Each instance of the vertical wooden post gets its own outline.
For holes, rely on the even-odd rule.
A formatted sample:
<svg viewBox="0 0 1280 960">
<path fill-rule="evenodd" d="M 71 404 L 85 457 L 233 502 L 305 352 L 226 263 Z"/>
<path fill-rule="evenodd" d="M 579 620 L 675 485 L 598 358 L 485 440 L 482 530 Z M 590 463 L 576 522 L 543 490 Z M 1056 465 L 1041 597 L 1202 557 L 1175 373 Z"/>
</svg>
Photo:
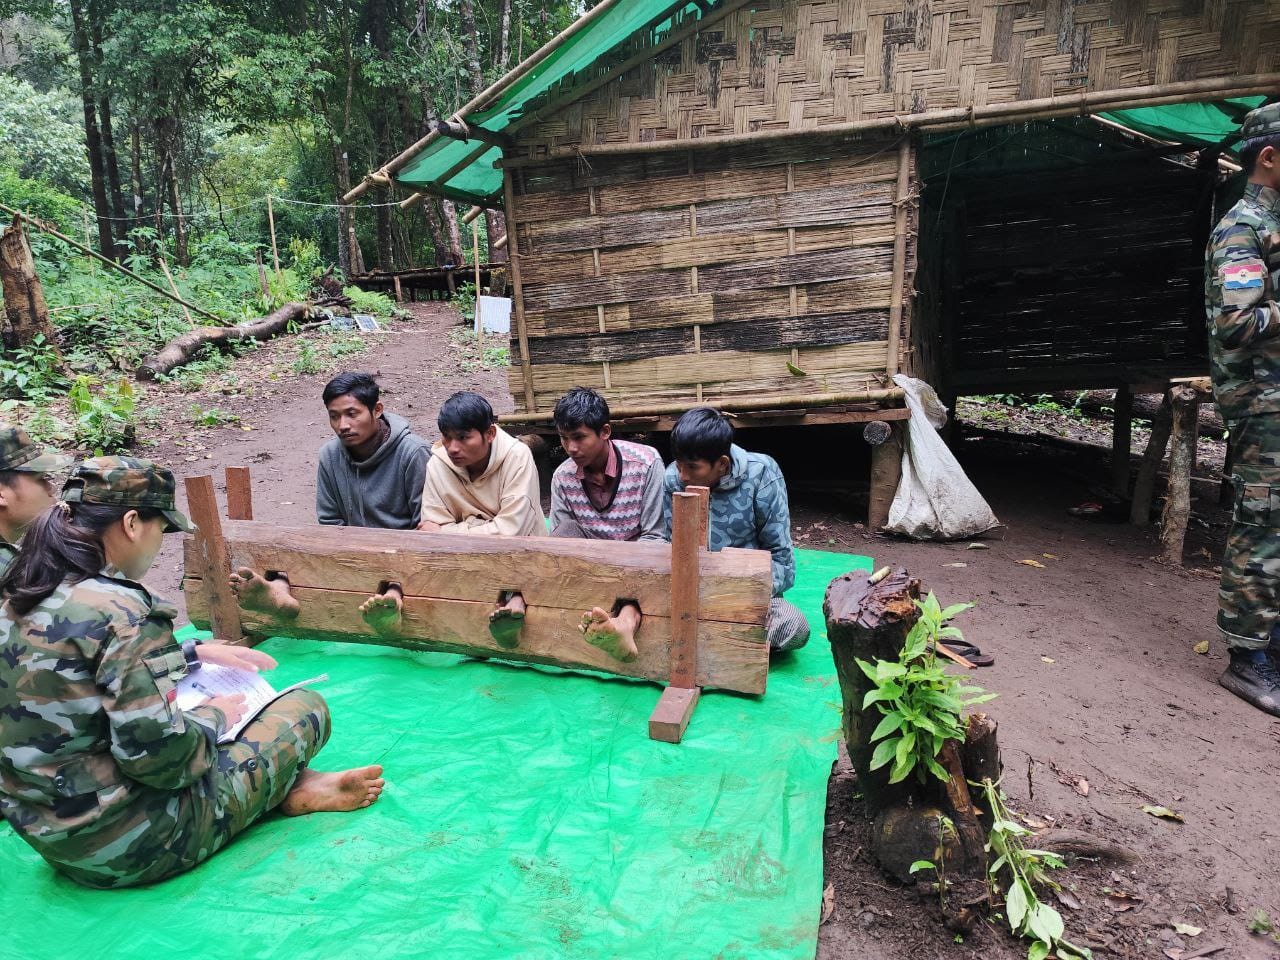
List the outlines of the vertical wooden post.
<svg viewBox="0 0 1280 960">
<path fill-rule="evenodd" d="M 398 304 L 404 302 L 400 277 L 396 275 L 393 276 L 393 280 L 395 295 L 395 299 Z"/>
<path fill-rule="evenodd" d="M 85 247 L 91 247 L 91 234 L 89 220 L 89 215 L 87 209 L 83 213 L 83 222 L 85 237 Z M 96 276 L 96 261 L 91 257 L 89 261 L 91 272 L 91 276 Z"/>
<path fill-rule="evenodd" d="M 481 294 L 481 279 L 480 258 L 478 234 L 478 220 L 472 222 L 473 242 L 473 262 L 475 274 L 475 312 L 474 319 L 475 333 L 478 341 L 483 335 L 480 298 Z"/>
<path fill-rule="evenodd" d="M 185 483 L 190 514 L 199 529 L 196 535 L 197 548 L 202 557 L 203 588 L 208 596 L 211 625 L 214 639 L 223 642 L 241 644 L 244 640 L 238 604 L 229 587 L 230 558 L 222 530 L 212 479 L 208 475 L 186 478 Z"/>
<path fill-rule="evenodd" d="M 889 435 L 884 441 L 872 446 L 872 456 L 867 525 L 870 531 L 877 532 L 887 525 L 891 506 L 896 494 L 901 479 L 903 448 L 903 421 L 891 421 Z"/>
<path fill-rule="evenodd" d="M 1128 384 L 1121 384 L 1116 390 L 1114 403 L 1111 471 L 1112 469 L 1112 489 L 1118 495 L 1123 497 L 1127 494 L 1129 485 L 1132 433 L 1133 394 Z"/>
<path fill-rule="evenodd" d="M 1156 477 L 1168 443 L 1172 427 L 1172 400 L 1167 392 L 1153 420 L 1149 440 L 1141 461 L 1135 481 L 1129 522 L 1134 525 L 1145 526 L 1150 522 L 1150 510 Z"/>
<path fill-rule="evenodd" d="M 701 501 L 697 510 L 699 525 L 698 529 L 697 542 L 702 549 L 709 549 L 709 520 L 710 488 L 703 486 L 688 486 L 684 492 L 696 495 Z"/>
<path fill-rule="evenodd" d="M 529 350 L 520 267 L 521 252 L 518 225 L 515 215 L 514 193 L 510 171 L 505 168 L 503 172 L 504 192 L 504 206 L 509 238 L 508 258 L 513 289 L 513 301 L 524 388 L 525 412 L 537 412 Z"/>
<path fill-rule="evenodd" d="M 269 286 L 262 258 L 261 250 L 255 248 L 255 258 L 258 270 L 261 292 L 264 300 L 268 299 L 270 295 Z"/>
<path fill-rule="evenodd" d="M 238 520 L 253 520 L 252 488 L 249 467 L 226 467 L 225 473 L 227 496 L 227 514 L 229 519 Z"/>
<path fill-rule="evenodd" d="M 912 145 L 910 135 L 904 135 L 899 145 L 897 180 L 895 196 L 894 245 L 891 282 L 886 370 L 890 377 L 898 372 L 906 269 L 908 206 L 911 201 L 910 192 L 910 166 Z"/>
<path fill-rule="evenodd" d="M 1198 401 L 1195 389 L 1183 386 L 1170 391 L 1173 409 L 1170 448 L 1170 464 L 1167 494 L 1163 512 L 1161 529 L 1162 559 L 1167 563 L 1181 565 L 1185 537 L 1190 511 L 1190 491 L 1194 449 L 1198 436 Z"/>
<path fill-rule="evenodd" d="M 275 224 L 273 210 L 272 196 L 268 193 L 267 198 L 267 203 L 273 258 L 274 269 L 278 283 L 281 278 L 281 271 L 279 259 Z"/>
<path fill-rule="evenodd" d="M 697 684 L 697 644 L 699 589 L 699 540 L 707 526 L 704 510 L 709 498 L 709 491 L 702 487 L 700 492 L 685 491 L 672 494 L 671 590 L 671 664 L 670 681 L 649 719 L 649 735 L 651 739 L 672 743 L 680 743 L 700 694 Z"/>
</svg>

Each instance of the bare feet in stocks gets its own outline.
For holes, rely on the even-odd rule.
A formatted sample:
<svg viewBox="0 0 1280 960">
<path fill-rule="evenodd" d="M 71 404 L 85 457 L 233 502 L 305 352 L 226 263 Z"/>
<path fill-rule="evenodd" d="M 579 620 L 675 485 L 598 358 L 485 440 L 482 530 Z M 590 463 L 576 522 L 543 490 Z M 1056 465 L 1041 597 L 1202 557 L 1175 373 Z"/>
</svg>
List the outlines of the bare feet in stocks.
<svg viewBox="0 0 1280 960">
<path fill-rule="evenodd" d="M 633 604 L 629 603 L 622 606 L 616 615 L 611 617 L 603 608 L 597 607 L 583 616 L 580 626 L 587 642 L 599 648 L 612 657 L 623 662 L 633 661 L 639 655 L 635 640 L 635 634 L 641 624 L 641 611 Z"/>
<path fill-rule="evenodd" d="M 285 815 L 294 816 L 317 812 L 347 812 L 367 807 L 378 799 L 384 787 L 381 764 L 338 772 L 326 773 L 303 768 L 293 786 L 279 807 Z"/>
<path fill-rule="evenodd" d="M 402 619 L 403 595 L 399 585 L 388 585 L 384 592 L 374 595 L 364 602 L 359 609 L 364 620 L 374 632 L 384 636 L 400 633 Z"/>
<path fill-rule="evenodd" d="M 491 613 L 489 627 L 491 635 L 500 646 L 510 649 L 518 646 L 520 633 L 526 613 L 526 605 L 522 594 L 515 592 L 506 595 L 506 601 Z"/>
<path fill-rule="evenodd" d="M 229 576 L 229 584 L 239 603 L 245 609 L 266 614 L 279 619 L 291 619 L 297 617 L 300 607 L 299 602 L 290 593 L 288 580 L 282 577 L 268 580 L 247 567 L 240 567 Z"/>
</svg>

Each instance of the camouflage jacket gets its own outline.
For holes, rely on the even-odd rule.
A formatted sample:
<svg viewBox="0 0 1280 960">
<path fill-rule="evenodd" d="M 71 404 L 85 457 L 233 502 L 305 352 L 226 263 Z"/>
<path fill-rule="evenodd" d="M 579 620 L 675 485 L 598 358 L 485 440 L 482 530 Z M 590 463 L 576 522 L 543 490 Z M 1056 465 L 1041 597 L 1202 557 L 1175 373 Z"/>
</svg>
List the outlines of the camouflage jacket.
<svg viewBox="0 0 1280 960">
<path fill-rule="evenodd" d="M 0 579 L 2 579 L 16 558 L 18 551 L 18 547 L 0 538 Z"/>
<path fill-rule="evenodd" d="M 778 465 L 770 456 L 746 451 L 735 444 L 731 448 L 732 469 L 712 491 L 710 503 L 709 542 L 711 551 L 727 547 L 770 550 L 772 557 L 773 595 L 780 596 L 795 583 L 796 573 L 790 526 L 788 497 L 784 477 Z M 665 470 L 664 527 L 666 539 L 670 540 L 672 519 L 671 493 L 684 490 L 675 462 Z"/>
<path fill-rule="evenodd" d="M 1206 255 L 1205 287 L 1212 381 L 1217 403 L 1224 419 L 1236 419 L 1257 414 L 1280 413 L 1280 306 L 1277 302 L 1277 289 L 1280 285 L 1280 191 L 1249 183 L 1241 200 L 1223 218 L 1211 236 Z"/>
<path fill-rule="evenodd" d="M 0 811 L 17 832 L 49 861 L 85 884 L 104 886 L 142 875 L 179 831 L 191 828 L 194 804 L 183 801 L 183 791 L 196 788 L 217 761 L 217 731 L 226 719 L 213 707 L 185 714 L 172 704 L 175 684 L 187 671 L 182 651 L 172 635 L 173 606 L 152 599 L 144 587 L 107 567 L 100 575 L 77 582 L 68 579 L 26 616 L 17 618 L 7 604 L 0 611 Z"/>
</svg>

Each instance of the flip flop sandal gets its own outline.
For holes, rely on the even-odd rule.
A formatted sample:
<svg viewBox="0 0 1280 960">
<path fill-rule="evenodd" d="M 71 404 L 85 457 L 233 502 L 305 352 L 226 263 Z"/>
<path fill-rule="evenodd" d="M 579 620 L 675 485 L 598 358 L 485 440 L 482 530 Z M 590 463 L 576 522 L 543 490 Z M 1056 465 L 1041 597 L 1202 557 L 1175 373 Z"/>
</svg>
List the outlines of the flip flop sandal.
<svg viewBox="0 0 1280 960">
<path fill-rule="evenodd" d="M 993 665 L 995 661 L 994 655 L 983 654 L 980 648 L 967 641 L 956 641 L 939 644 L 949 649 L 953 653 L 963 658 L 976 667 L 988 667 Z"/>
</svg>

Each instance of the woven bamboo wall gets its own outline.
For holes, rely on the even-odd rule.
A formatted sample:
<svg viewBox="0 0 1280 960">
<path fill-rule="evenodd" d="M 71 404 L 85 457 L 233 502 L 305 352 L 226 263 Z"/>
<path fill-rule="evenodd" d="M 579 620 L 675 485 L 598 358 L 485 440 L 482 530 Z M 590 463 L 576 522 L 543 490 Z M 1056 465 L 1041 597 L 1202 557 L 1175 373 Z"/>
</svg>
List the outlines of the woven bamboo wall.
<svg viewBox="0 0 1280 960">
<path fill-rule="evenodd" d="M 815 141 L 802 144 L 557 161 L 512 170 L 514 235 L 520 252 L 520 289 L 537 410 L 547 410 L 574 385 L 594 386 L 612 401 L 634 405 L 648 401 L 709 402 L 734 397 L 844 392 L 878 385 L 886 370 L 898 146 L 893 140 L 861 144 L 855 149 Z M 511 390 L 522 410 L 527 408 L 518 339 L 514 336 Z"/>
<path fill-rule="evenodd" d="M 566 91 L 550 91 L 548 115 L 520 132 L 520 145 L 536 153 L 539 147 L 721 136 L 761 130 L 818 129 L 825 125 L 940 109 L 1000 104 L 1088 90 L 1097 91 L 1273 71 L 1280 65 L 1280 3 L 1275 0 L 1094 0 L 757 0 L 623 74 L 582 100 L 556 111 Z"/>
</svg>

